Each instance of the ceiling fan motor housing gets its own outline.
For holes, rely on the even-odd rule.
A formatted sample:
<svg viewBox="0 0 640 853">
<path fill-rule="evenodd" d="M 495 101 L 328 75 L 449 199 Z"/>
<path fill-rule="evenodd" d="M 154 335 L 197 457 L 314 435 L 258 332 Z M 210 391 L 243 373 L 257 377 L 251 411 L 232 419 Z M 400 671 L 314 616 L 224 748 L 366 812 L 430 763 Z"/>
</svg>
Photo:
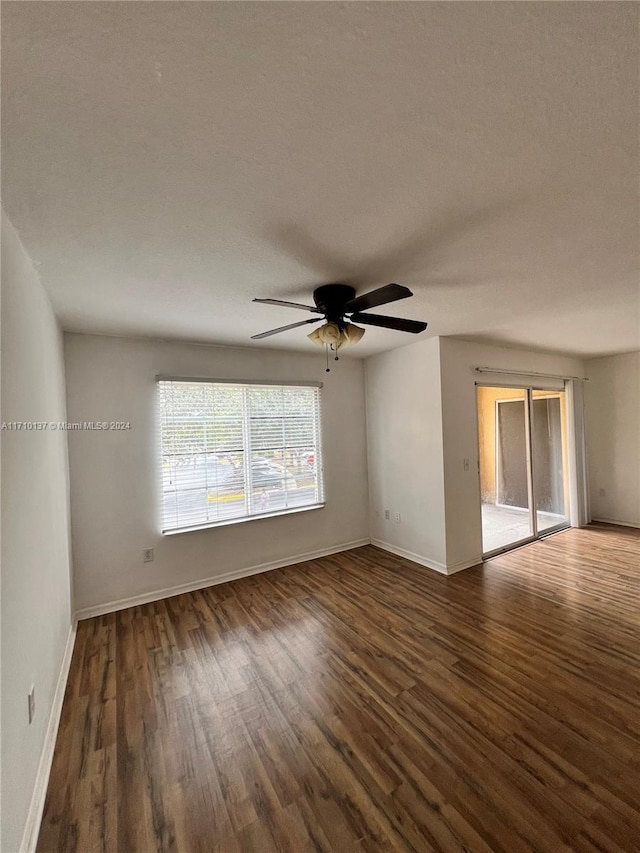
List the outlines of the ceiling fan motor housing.
<svg viewBox="0 0 640 853">
<path fill-rule="evenodd" d="M 330 322 L 334 322 L 339 325 L 344 324 L 344 318 L 345 306 L 354 298 L 356 293 L 355 288 L 348 285 L 340 284 L 335 283 L 321 286 L 314 290 L 313 297 L 315 304 L 325 315 L 326 319 Z"/>
</svg>

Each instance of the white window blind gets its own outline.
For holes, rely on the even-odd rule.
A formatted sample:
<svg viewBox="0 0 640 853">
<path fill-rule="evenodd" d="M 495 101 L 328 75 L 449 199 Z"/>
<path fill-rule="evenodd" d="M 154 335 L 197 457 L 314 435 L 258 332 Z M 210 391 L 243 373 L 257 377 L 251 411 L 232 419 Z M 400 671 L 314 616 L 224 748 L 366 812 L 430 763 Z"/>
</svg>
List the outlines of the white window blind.
<svg viewBox="0 0 640 853">
<path fill-rule="evenodd" d="M 162 532 L 169 532 L 203 527 L 260 516 L 277 514 L 319 506 L 323 501 L 320 431 L 320 391 L 319 387 L 236 384 L 194 380 L 158 379 L 160 413 L 162 478 Z"/>
</svg>

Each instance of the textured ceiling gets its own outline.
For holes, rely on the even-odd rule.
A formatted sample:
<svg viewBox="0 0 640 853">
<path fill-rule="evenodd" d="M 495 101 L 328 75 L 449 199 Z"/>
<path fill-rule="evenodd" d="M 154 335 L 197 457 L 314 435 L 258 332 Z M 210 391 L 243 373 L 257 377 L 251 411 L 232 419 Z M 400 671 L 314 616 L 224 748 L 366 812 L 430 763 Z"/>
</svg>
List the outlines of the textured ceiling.
<svg viewBox="0 0 640 853">
<path fill-rule="evenodd" d="M 589 356 L 640 347 L 638 144 L 639 5 L 630 3 L 375 3 L 3 2 L 3 204 L 35 262 L 65 329 L 250 345 L 249 335 L 305 318 L 301 312 L 250 303 L 253 296 L 309 301 L 314 286 L 331 281 L 351 282 L 360 292 L 393 280 L 412 288 L 415 298 L 389 306 L 387 313 L 430 321 L 427 335 L 458 335 Z M 356 354 L 364 355 L 412 342 L 413 335 L 369 328 Z M 304 327 L 251 345 L 309 350 Z"/>
</svg>

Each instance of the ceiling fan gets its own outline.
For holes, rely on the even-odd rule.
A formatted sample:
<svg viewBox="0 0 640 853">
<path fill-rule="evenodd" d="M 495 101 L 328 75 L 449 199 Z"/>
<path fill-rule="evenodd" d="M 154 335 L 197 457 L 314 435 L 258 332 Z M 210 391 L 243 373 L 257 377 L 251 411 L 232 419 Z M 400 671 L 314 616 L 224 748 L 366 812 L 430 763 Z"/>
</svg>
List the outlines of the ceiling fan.
<svg viewBox="0 0 640 853">
<path fill-rule="evenodd" d="M 325 324 L 311 333 L 309 337 L 313 342 L 322 345 L 327 344 L 336 350 L 343 345 L 352 345 L 360 340 L 365 330 L 353 324 L 359 323 L 417 334 L 427 329 L 427 323 L 418 321 L 375 314 L 363 313 L 374 307 L 413 296 L 412 292 L 406 287 L 391 283 L 359 296 L 352 286 L 338 283 L 333 283 L 317 287 L 313 293 L 314 306 L 274 299 L 253 299 L 253 302 L 283 306 L 305 310 L 321 316 L 308 319 L 251 336 L 255 340 L 262 339 L 295 328 L 324 320 Z"/>
</svg>

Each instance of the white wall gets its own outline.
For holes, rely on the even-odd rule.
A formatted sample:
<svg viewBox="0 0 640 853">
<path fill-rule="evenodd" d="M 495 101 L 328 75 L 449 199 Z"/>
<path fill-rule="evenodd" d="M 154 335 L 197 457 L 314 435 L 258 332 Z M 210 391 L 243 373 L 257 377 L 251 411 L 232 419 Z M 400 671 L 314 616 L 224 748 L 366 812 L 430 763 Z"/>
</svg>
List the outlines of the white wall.
<svg viewBox="0 0 640 853">
<path fill-rule="evenodd" d="M 70 630 L 70 565 L 67 454 L 65 433 L 56 431 L 6 431 L 2 433 L 1 541 L 2 587 L 2 821 L 0 848 L 7 853 L 18 852 L 29 811 L 63 657 Z M 13 227 L 2 213 L 2 354 L 1 401 L 2 421 L 61 421 L 65 419 L 65 400 L 62 338 L 49 302 Z M 36 716 L 30 726 L 27 717 L 27 695 L 32 683 L 36 690 Z"/>
<path fill-rule="evenodd" d="M 480 561 L 482 550 L 476 402 L 476 383 L 480 378 L 474 367 L 493 367 L 500 370 L 529 371 L 567 376 L 584 376 L 584 366 L 581 360 L 557 355 L 527 351 L 448 338 L 440 338 L 440 353 L 442 396 L 446 525 L 446 562 L 450 571 Z M 513 384 L 514 380 L 502 374 L 482 374 L 482 381 L 488 384 Z M 470 460 L 469 471 L 464 470 L 463 461 L 466 457 Z M 527 383 L 527 377 L 519 376 L 514 381 Z"/>
<path fill-rule="evenodd" d="M 640 526 L 640 351 L 586 361 L 588 380 L 585 387 L 587 444 L 592 519 Z"/>
<path fill-rule="evenodd" d="M 433 338 L 366 359 L 366 385 L 371 537 L 374 543 L 442 571 L 445 567 L 444 488 L 439 339 Z M 389 520 L 384 519 L 384 509 L 389 509 L 391 516 Z M 400 513 L 401 523 L 395 522 L 395 513 Z"/>
<path fill-rule="evenodd" d="M 78 611 L 205 580 L 267 563 L 291 561 L 308 554 L 368 540 L 366 444 L 362 362 L 344 358 L 325 375 L 322 353 L 304 354 L 70 334 L 64 336 L 67 371 L 68 416 L 70 421 L 131 421 L 130 432 L 69 432 L 75 604 Z M 238 380 L 323 381 L 322 406 L 326 506 L 322 509 L 168 536 L 159 534 L 159 465 L 156 443 L 156 378 L 157 374 Z M 142 549 L 155 548 L 155 560 L 149 564 L 142 561 Z"/>
</svg>

